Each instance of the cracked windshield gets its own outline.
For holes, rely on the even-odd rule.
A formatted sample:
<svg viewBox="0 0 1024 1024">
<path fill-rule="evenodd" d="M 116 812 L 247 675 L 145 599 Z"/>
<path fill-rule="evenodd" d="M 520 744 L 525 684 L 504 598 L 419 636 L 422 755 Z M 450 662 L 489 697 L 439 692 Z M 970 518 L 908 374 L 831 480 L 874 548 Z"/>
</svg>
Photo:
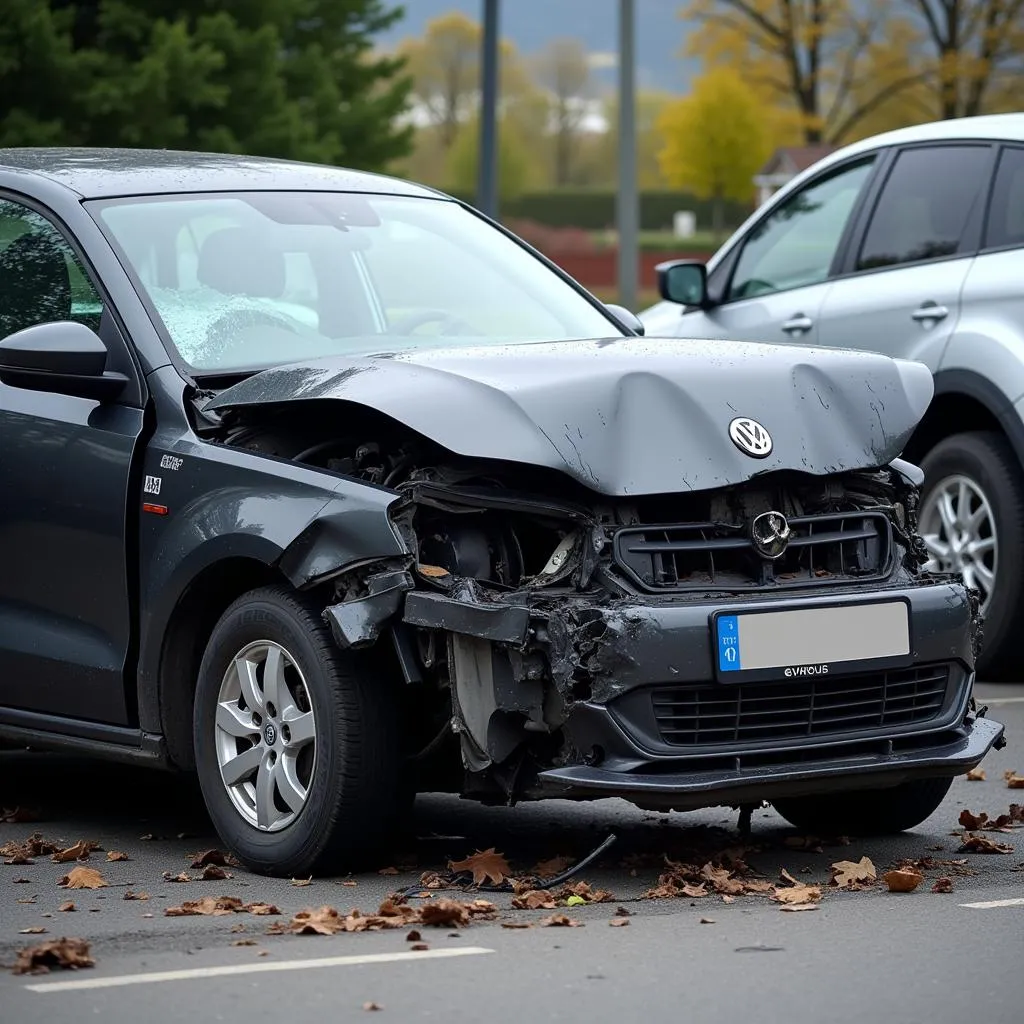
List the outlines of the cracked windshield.
<svg viewBox="0 0 1024 1024">
<path fill-rule="evenodd" d="M 253 193 L 236 195 L 102 203 L 97 214 L 137 278 L 181 358 L 198 372 L 244 370 L 332 355 L 348 356 L 437 346 L 439 337 L 448 346 L 613 336 L 622 332 L 596 306 L 515 242 L 452 202 L 402 197 L 335 194 Z"/>
</svg>

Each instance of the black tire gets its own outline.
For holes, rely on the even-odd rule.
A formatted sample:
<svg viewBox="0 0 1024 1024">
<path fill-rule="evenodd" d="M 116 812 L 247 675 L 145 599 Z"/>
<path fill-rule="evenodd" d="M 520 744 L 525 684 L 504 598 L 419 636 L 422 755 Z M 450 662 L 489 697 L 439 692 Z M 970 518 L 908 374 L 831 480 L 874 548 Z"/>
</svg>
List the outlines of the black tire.
<svg viewBox="0 0 1024 1024">
<path fill-rule="evenodd" d="M 402 804 L 400 732 L 397 693 L 386 672 L 378 671 L 373 652 L 344 652 L 336 646 L 315 602 L 281 587 L 265 587 L 242 596 L 226 610 L 211 634 L 200 668 L 194 708 L 194 740 L 197 771 L 207 809 L 220 838 L 245 866 L 259 873 L 296 877 L 318 870 L 350 870 L 370 862 L 390 837 Z M 315 717 L 315 741 L 306 801 L 291 823 L 276 832 L 261 831 L 236 808 L 220 775 L 214 724 L 221 683 L 234 657 L 247 646 L 263 639 L 283 646 L 305 678 L 306 689 Z"/>
<path fill-rule="evenodd" d="M 993 594 L 985 615 L 983 639 L 977 670 L 981 678 L 995 681 L 1016 678 L 1020 670 L 1020 658 L 1016 635 L 1024 617 L 1024 588 L 1020 582 L 1024 575 L 1024 483 L 1018 461 L 1005 438 L 995 432 L 972 432 L 950 436 L 934 447 L 920 463 L 926 478 L 922 496 L 922 504 L 926 501 L 930 489 L 949 476 L 962 475 L 971 479 L 987 498 L 992 509 L 998 556 Z"/>
<path fill-rule="evenodd" d="M 954 780 L 949 777 L 909 781 L 892 788 L 877 790 L 865 790 L 783 799 L 773 802 L 777 812 L 797 829 L 823 838 L 844 835 L 863 836 L 895 834 L 915 827 L 932 815 L 941 804 Z"/>
</svg>

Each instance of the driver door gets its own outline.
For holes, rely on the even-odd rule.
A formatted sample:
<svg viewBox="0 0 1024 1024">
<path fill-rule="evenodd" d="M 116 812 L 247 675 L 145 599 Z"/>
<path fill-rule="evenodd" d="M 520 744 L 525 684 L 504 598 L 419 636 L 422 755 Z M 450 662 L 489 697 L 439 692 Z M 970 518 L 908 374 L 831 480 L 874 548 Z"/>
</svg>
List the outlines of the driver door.
<svg viewBox="0 0 1024 1024">
<path fill-rule="evenodd" d="M 859 198 L 863 194 L 872 170 L 872 157 L 821 176 L 768 210 L 709 277 L 710 292 L 722 297 L 711 309 L 689 311 L 679 318 L 677 334 L 682 337 L 713 338 L 810 345 L 818 343 L 818 317 L 831 283 L 829 274 Z"/>
</svg>

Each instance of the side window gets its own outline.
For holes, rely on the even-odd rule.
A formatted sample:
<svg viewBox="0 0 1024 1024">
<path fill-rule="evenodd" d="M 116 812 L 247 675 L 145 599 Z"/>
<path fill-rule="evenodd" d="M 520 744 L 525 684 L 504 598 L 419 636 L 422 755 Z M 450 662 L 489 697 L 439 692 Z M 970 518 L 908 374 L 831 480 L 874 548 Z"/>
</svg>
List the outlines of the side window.
<svg viewBox="0 0 1024 1024">
<path fill-rule="evenodd" d="M 1005 149 L 1001 155 L 992 194 L 985 243 L 987 247 L 1024 246 L 1024 149 Z"/>
<path fill-rule="evenodd" d="M 820 179 L 784 201 L 752 229 L 745 241 L 735 269 L 727 298 L 734 300 L 816 284 L 826 279 L 845 227 L 858 196 L 870 174 L 873 161 L 867 160 Z"/>
<path fill-rule="evenodd" d="M 885 184 L 870 221 L 856 264 L 857 270 L 894 266 L 966 252 L 965 232 L 985 193 L 990 155 L 988 146 L 944 146 L 908 149 L 899 154 Z"/>
<path fill-rule="evenodd" d="M 102 301 L 79 260 L 59 230 L 44 216 L 17 203 L 0 199 L 0 338 L 37 324 L 63 320 L 76 320 L 98 331 L 102 311 Z"/>
</svg>

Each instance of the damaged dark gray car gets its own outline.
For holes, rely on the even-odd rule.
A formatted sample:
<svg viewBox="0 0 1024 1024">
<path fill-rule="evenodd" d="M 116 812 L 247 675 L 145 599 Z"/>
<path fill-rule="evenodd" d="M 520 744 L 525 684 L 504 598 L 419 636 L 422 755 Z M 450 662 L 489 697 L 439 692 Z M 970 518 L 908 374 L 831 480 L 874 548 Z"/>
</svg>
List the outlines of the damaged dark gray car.
<svg viewBox="0 0 1024 1024">
<path fill-rule="evenodd" d="M 1002 727 L 977 713 L 971 695 L 980 630 L 976 596 L 956 578 L 928 574 L 915 523 L 920 472 L 898 458 L 932 398 L 927 369 L 873 354 L 641 338 L 627 312 L 603 306 L 514 238 L 443 195 L 390 179 L 271 161 L 183 154 L 0 150 L 0 475 L 10 501 L 0 514 L 12 569 L 0 595 L 0 736 L 197 770 L 212 820 L 231 849 L 254 869 L 288 874 L 365 858 L 391 836 L 415 792 L 445 790 L 487 802 L 618 796 L 655 810 L 771 803 L 795 825 L 819 833 L 901 831 L 931 815 L 953 780 L 1002 741 Z"/>
</svg>

